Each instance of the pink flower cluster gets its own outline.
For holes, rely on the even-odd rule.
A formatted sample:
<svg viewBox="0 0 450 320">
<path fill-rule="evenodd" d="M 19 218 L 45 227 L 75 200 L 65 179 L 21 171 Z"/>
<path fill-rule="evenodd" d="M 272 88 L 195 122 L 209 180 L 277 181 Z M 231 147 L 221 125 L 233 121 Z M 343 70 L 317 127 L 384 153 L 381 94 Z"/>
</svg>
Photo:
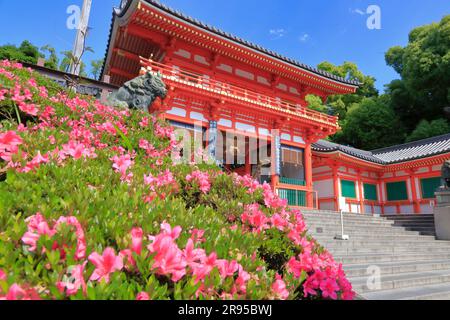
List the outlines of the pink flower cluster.
<svg viewBox="0 0 450 320">
<path fill-rule="evenodd" d="M 150 253 L 155 254 L 152 268 L 157 274 L 161 275 L 170 276 L 172 281 L 176 282 L 188 275 L 192 275 L 197 283 L 203 283 L 196 295 L 211 293 L 215 288 L 206 288 L 204 281 L 207 276 L 216 268 L 218 269 L 222 280 L 230 277 L 235 279 L 232 291 L 228 294 L 246 294 L 246 285 L 250 278 L 250 274 L 245 271 L 241 265 L 234 260 L 232 261 L 218 259 L 216 253 L 206 254 L 205 250 L 198 248 L 192 238 L 188 240 L 186 247 L 184 249 L 180 249 L 176 242 L 182 230 L 180 226 L 172 229 L 166 222 L 161 225 L 161 234 L 149 237 L 151 242 L 148 248 Z"/>
<path fill-rule="evenodd" d="M 23 142 L 22 137 L 18 136 L 16 132 L 12 131 L 9 131 L 5 133 L 0 133 L 0 158 L 6 161 L 11 161 L 11 156 L 18 153 L 18 146 L 20 146 Z"/>
<path fill-rule="evenodd" d="M 113 163 L 112 168 L 113 166 L 114 171 L 121 174 L 121 180 L 124 182 L 130 183 L 134 173 L 128 172 L 128 170 L 134 163 L 130 154 L 126 154 L 119 156 L 115 156 L 110 159 Z"/>
<path fill-rule="evenodd" d="M 253 192 L 261 188 L 263 192 L 264 201 L 267 207 L 277 210 L 280 213 L 276 213 L 269 217 L 263 212 L 258 204 L 254 204 L 246 206 L 244 212 L 241 216 L 242 223 L 248 227 L 250 231 L 259 232 L 271 228 L 275 228 L 282 232 L 284 232 L 291 241 L 302 249 L 302 253 L 297 256 L 290 259 L 286 266 L 287 271 L 295 276 L 294 277 L 299 278 L 304 274 L 308 276 L 303 285 L 304 297 L 321 295 L 324 299 L 353 299 L 354 295 L 351 285 L 347 279 L 341 265 L 336 263 L 329 252 L 325 251 L 319 254 L 315 252 L 316 242 L 306 239 L 306 226 L 303 217 L 299 211 L 295 210 L 287 210 L 287 205 L 285 201 L 280 199 L 272 190 L 268 184 L 259 185 L 249 177 L 238 177 L 234 176 L 234 183 L 238 186 L 243 186 L 247 188 L 252 188 Z M 287 295 L 283 290 L 282 282 L 274 282 L 273 289 L 279 290 L 279 295 Z"/>
<path fill-rule="evenodd" d="M 209 192 L 211 187 L 210 178 L 208 173 L 207 172 L 203 172 L 199 170 L 197 170 L 186 176 L 186 181 L 190 183 L 196 183 L 199 188 L 201 192 L 205 194 Z"/>
<path fill-rule="evenodd" d="M 77 245 L 75 255 L 75 259 L 80 260 L 84 259 L 86 252 L 86 242 L 84 232 L 81 225 L 75 217 L 60 217 L 56 222 L 53 228 L 50 228 L 44 217 L 39 213 L 26 219 L 28 225 L 28 229 L 21 239 L 24 244 L 28 246 L 28 251 L 32 252 L 36 251 L 37 243 L 42 236 L 47 236 L 52 239 L 58 232 L 60 227 L 64 225 L 72 226 L 75 230 L 77 241 Z M 64 247 L 62 247 L 55 241 L 52 248 L 54 250 L 59 248 L 61 252 L 61 257 L 65 258 L 65 252 Z M 43 252 L 45 252 L 45 248 L 43 248 Z"/>
<path fill-rule="evenodd" d="M 145 185 L 149 186 L 151 194 L 144 197 L 144 202 L 149 203 L 153 201 L 157 197 L 164 199 L 168 196 L 166 195 L 176 192 L 178 189 L 178 184 L 173 175 L 171 171 L 168 169 L 156 177 L 155 178 L 152 174 L 144 175 L 144 181 Z"/>
</svg>

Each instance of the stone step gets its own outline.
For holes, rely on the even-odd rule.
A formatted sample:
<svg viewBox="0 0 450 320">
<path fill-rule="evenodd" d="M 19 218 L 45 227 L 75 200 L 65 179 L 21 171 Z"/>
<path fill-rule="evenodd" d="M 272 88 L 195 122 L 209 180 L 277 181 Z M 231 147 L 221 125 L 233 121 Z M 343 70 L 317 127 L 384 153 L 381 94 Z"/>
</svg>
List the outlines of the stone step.
<svg viewBox="0 0 450 320">
<path fill-rule="evenodd" d="M 400 227 L 384 227 L 368 226 L 364 227 L 344 225 L 344 232 L 363 232 L 369 234 L 377 233 L 378 234 L 404 234 L 410 231 L 418 233 L 424 231 L 422 232 L 432 231 L 428 229 L 414 230 L 408 230 L 408 228 Z M 341 225 L 328 225 L 324 224 L 322 225 L 316 224 L 318 225 L 312 224 L 306 224 L 307 229 L 312 232 L 318 232 L 318 230 L 323 230 L 322 233 L 329 232 L 335 232 L 336 230 L 341 231 Z"/>
<path fill-rule="evenodd" d="M 370 216 L 356 215 L 348 216 L 350 215 L 345 215 L 343 216 L 344 220 L 353 221 L 376 221 L 388 223 L 393 223 L 396 221 L 382 218 L 383 217 L 376 217 Z M 332 215 L 319 215 L 321 214 L 313 215 L 307 215 L 303 214 L 304 219 L 309 220 L 307 219 L 336 220 L 340 220 L 340 214 Z"/>
<path fill-rule="evenodd" d="M 391 235 L 371 233 L 366 234 L 358 235 L 352 235 L 349 241 L 358 241 L 362 245 L 366 245 L 371 243 L 378 242 L 385 243 L 386 245 L 390 245 L 394 242 L 409 242 L 413 245 L 419 241 L 431 241 L 436 239 L 432 236 L 416 235 L 403 234 L 399 235 Z M 335 240 L 335 236 L 341 233 L 333 234 L 326 234 L 314 232 L 308 233 L 319 242 L 325 244 L 325 242 L 333 241 L 339 244 L 340 240 Z"/>
<path fill-rule="evenodd" d="M 413 261 L 426 261 L 442 259 L 450 259 L 450 253 L 431 253 L 425 255 L 421 253 L 413 252 L 413 253 L 393 254 L 372 253 L 370 254 L 355 254 L 338 256 L 334 256 L 334 258 L 337 262 L 345 264 L 361 264 L 365 263 L 370 264 L 375 264 L 383 262 Z"/>
<path fill-rule="evenodd" d="M 344 227 L 355 227 L 359 228 L 374 227 L 378 227 L 391 228 L 394 226 L 391 224 L 389 224 L 381 222 L 374 222 L 360 221 L 362 222 L 356 221 L 358 222 L 352 221 L 344 221 Z M 339 220 L 334 221 L 330 220 L 305 220 L 306 225 L 323 226 L 341 226 L 341 221 Z"/>
<path fill-rule="evenodd" d="M 360 237 L 364 236 L 365 237 L 369 237 L 373 235 L 378 239 L 382 236 L 386 237 L 387 236 L 393 237 L 405 235 L 403 236 L 413 236 L 417 237 L 424 236 L 418 231 L 410 231 L 402 230 L 396 231 L 396 230 L 389 232 L 377 231 L 373 231 L 367 232 L 366 230 L 348 229 L 344 229 L 344 233 L 350 236 Z M 330 238 L 334 239 L 334 236 L 341 234 L 341 229 L 323 229 L 317 228 L 315 229 L 308 229 L 308 233 L 312 235 L 324 238 Z"/>
<path fill-rule="evenodd" d="M 377 268 L 378 266 L 381 276 L 392 274 L 419 272 L 438 270 L 450 269 L 450 259 L 448 260 L 435 260 L 420 262 L 415 261 L 395 262 L 378 263 L 376 266 Z M 367 264 L 355 264 L 351 265 L 344 265 L 345 274 L 349 277 L 361 277 L 371 275 L 373 271 L 371 269 L 375 265 Z"/>
<path fill-rule="evenodd" d="M 444 269 L 442 270 L 438 270 L 423 272 L 418 272 L 395 274 L 381 276 L 380 288 L 378 289 L 368 287 L 368 283 L 369 277 L 365 276 L 361 277 L 350 278 L 354 290 L 363 295 L 368 292 L 374 292 L 378 291 L 423 286 L 436 284 L 440 284 L 448 282 L 450 283 L 450 269 Z"/>
<path fill-rule="evenodd" d="M 450 283 L 442 283 L 444 284 L 439 284 L 414 287 L 402 288 L 385 291 L 368 292 L 363 294 L 362 298 L 370 300 L 450 300 Z"/>
<path fill-rule="evenodd" d="M 342 247 L 330 247 L 324 246 L 328 251 L 333 254 L 334 257 L 351 256 L 355 254 L 372 254 L 376 253 L 388 255 L 397 255 L 411 253 L 421 253 L 424 255 L 438 253 L 450 253 L 450 249 L 448 248 L 420 247 L 416 247 L 416 249 L 412 251 L 411 247 L 399 247 L 391 248 L 387 249 L 382 247 L 368 247 L 364 248 L 356 247 L 348 247 L 350 248 Z"/>
<path fill-rule="evenodd" d="M 369 248 L 386 248 L 386 252 L 390 252 L 390 248 L 403 248 L 418 249 L 429 248 L 427 247 L 433 248 L 448 249 L 450 254 L 450 242 L 446 241 L 439 241 L 433 242 L 433 240 L 415 241 L 408 240 L 402 241 L 393 242 L 388 240 L 370 241 L 362 240 L 352 240 L 350 237 L 350 240 L 323 240 L 320 244 L 326 248 L 332 248 L 330 247 L 341 248 L 362 248 L 360 249 Z"/>
<path fill-rule="evenodd" d="M 434 219 L 434 215 L 432 214 L 418 214 L 414 215 L 410 214 L 402 214 L 400 215 L 387 215 L 383 216 L 384 218 L 392 220 L 412 219 L 416 219 L 420 220 L 421 219 Z"/>
</svg>

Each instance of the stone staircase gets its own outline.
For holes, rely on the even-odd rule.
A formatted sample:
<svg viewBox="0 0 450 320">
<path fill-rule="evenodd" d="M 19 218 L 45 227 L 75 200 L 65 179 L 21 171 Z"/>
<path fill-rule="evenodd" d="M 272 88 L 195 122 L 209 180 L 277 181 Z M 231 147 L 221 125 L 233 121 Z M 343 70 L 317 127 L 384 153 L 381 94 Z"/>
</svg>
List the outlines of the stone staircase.
<svg viewBox="0 0 450 320">
<path fill-rule="evenodd" d="M 430 235 L 435 236 L 434 215 L 414 215 L 403 215 L 387 216 L 386 219 L 394 221 L 394 226 L 400 226 L 405 227 L 406 230 L 414 231 L 418 231 L 422 235 Z"/>
<path fill-rule="evenodd" d="M 418 221 L 413 216 L 397 217 L 375 217 L 368 215 L 344 214 L 344 223 L 345 233 L 350 236 L 350 241 L 334 240 L 335 236 L 340 234 L 340 215 L 334 211 L 302 211 L 310 233 L 320 243 L 332 253 L 336 261 L 343 263 L 344 269 L 355 290 L 361 299 L 375 300 L 405 300 L 450 299 L 450 241 L 437 241 L 430 229 L 431 223 L 430 216 Z"/>
</svg>

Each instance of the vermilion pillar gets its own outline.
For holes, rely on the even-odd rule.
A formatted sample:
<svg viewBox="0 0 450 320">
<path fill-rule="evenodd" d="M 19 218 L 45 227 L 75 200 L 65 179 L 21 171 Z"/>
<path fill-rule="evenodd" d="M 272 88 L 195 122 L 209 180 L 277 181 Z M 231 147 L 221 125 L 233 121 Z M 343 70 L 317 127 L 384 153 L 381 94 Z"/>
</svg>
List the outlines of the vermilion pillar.
<svg viewBox="0 0 450 320">
<path fill-rule="evenodd" d="M 412 195 L 412 199 L 413 203 L 414 213 L 420 214 L 421 212 L 421 208 L 420 203 L 418 197 L 415 180 L 415 170 L 411 169 L 409 172 L 410 174 L 410 180 Z"/>
<path fill-rule="evenodd" d="M 360 209 L 360 213 L 363 214 L 365 213 L 365 207 L 364 200 L 363 185 L 361 175 L 360 171 L 359 173 L 358 171 L 358 189 L 359 197 Z"/>
<path fill-rule="evenodd" d="M 340 210 L 339 205 L 339 196 L 340 198 L 339 189 L 339 182 L 338 171 L 338 167 L 337 165 L 333 165 L 332 167 L 333 173 L 333 180 L 334 198 L 336 212 Z"/>
<path fill-rule="evenodd" d="M 306 186 L 308 190 L 307 197 L 307 207 L 312 208 L 314 207 L 313 188 L 313 184 L 312 163 L 312 153 L 311 142 L 307 141 L 306 144 L 304 156 L 305 156 L 305 176 Z"/>
</svg>

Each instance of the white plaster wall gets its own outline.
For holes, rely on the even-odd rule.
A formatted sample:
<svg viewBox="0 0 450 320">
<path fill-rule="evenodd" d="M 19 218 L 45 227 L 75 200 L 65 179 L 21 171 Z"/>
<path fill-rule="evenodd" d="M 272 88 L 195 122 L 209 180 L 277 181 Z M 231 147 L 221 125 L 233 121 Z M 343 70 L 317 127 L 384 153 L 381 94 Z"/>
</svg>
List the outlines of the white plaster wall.
<svg viewBox="0 0 450 320">
<path fill-rule="evenodd" d="M 255 127 L 247 124 L 237 122 L 236 125 L 236 129 L 241 130 L 245 132 L 255 133 L 256 131 Z"/>
<path fill-rule="evenodd" d="M 195 61 L 200 63 L 202 64 L 209 65 L 209 64 L 205 57 L 199 55 L 195 55 L 194 58 Z"/>
<path fill-rule="evenodd" d="M 318 193 L 319 200 L 321 198 L 325 198 L 334 197 L 334 192 L 333 181 L 334 180 L 331 179 L 327 180 L 317 181 L 313 183 L 314 188 Z"/>
<path fill-rule="evenodd" d="M 182 117 L 186 117 L 186 110 L 185 110 L 181 108 L 174 107 L 170 110 L 166 112 L 169 114 L 170 114 Z"/>
<path fill-rule="evenodd" d="M 294 142 L 298 143 L 303 144 L 305 143 L 302 137 L 298 136 L 294 136 L 293 139 Z"/>
<path fill-rule="evenodd" d="M 328 202 L 324 202 L 320 203 L 320 209 L 323 210 L 327 210 L 336 211 L 337 209 L 336 210 L 334 202 L 330 202 L 332 201 Z"/>
<path fill-rule="evenodd" d="M 313 168 L 313 171 L 312 169 L 313 174 L 319 173 L 326 172 L 330 171 L 330 168 L 327 166 L 323 166 L 321 167 Z"/>
<path fill-rule="evenodd" d="M 393 215 L 397 214 L 397 207 L 395 206 L 385 206 L 384 209 L 386 215 Z"/>
<path fill-rule="evenodd" d="M 232 121 L 227 119 L 220 119 L 218 123 L 218 125 L 230 128 L 232 127 Z"/>
<path fill-rule="evenodd" d="M 250 80 L 254 80 L 255 77 L 254 74 L 251 73 L 240 69 L 236 69 L 235 73 L 239 76 Z"/>
<path fill-rule="evenodd" d="M 398 175 L 396 176 L 408 176 L 409 174 L 407 172 L 403 171 L 399 171 L 395 173 Z"/>
<path fill-rule="evenodd" d="M 381 214 L 382 212 L 381 207 L 379 206 L 374 206 L 374 214 Z"/>
<path fill-rule="evenodd" d="M 400 206 L 400 213 L 403 214 L 409 214 L 414 213 L 414 209 L 413 205 L 404 205 Z"/>
<path fill-rule="evenodd" d="M 217 69 L 230 73 L 232 73 L 233 68 L 231 66 L 224 64 L 220 64 L 222 65 L 217 66 Z"/>
<path fill-rule="evenodd" d="M 441 171 L 442 167 L 442 165 L 436 165 L 432 167 L 432 170 L 435 171 Z"/>
<path fill-rule="evenodd" d="M 429 168 L 427 167 L 421 167 L 423 168 L 419 168 L 417 171 L 417 173 L 425 173 L 429 172 Z"/>
<path fill-rule="evenodd" d="M 364 206 L 365 210 L 365 213 L 368 214 L 373 214 L 372 207 L 368 205 L 366 205 Z"/>
<path fill-rule="evenodd" d="M 433 214 L 434 212 L 434 207 L 428 204 L 421 204 L 421 210 L 422 214 Z"/>
<path fill-rule="evenodd" d="M 203 115 L 203 114 L 196 112 L 191 112 L 190 114 L 190 118 L 194 120 L 204 121 L 207 122 L 207 120 Z"/>
<path fill-rule="evenodd" d="M 389 172 L 390 173 L 385 173 L 383 176 L 383 178 L 389 178 L 393 177 L 393 173 Z"/>
<path fill-rule="evenodd" d="M 282 135 L 280 136 L 282 140 L 291 141 L 291 136 L 290 134 L 282 133 L 284 134 L 280 134 Z"/>
<path fill-rule="evenodd" d="M 351 212 L 354 213 L 359 213 L 360 211 L 360 206 L 356 204 L 351 204 Z"/>
</svg>

